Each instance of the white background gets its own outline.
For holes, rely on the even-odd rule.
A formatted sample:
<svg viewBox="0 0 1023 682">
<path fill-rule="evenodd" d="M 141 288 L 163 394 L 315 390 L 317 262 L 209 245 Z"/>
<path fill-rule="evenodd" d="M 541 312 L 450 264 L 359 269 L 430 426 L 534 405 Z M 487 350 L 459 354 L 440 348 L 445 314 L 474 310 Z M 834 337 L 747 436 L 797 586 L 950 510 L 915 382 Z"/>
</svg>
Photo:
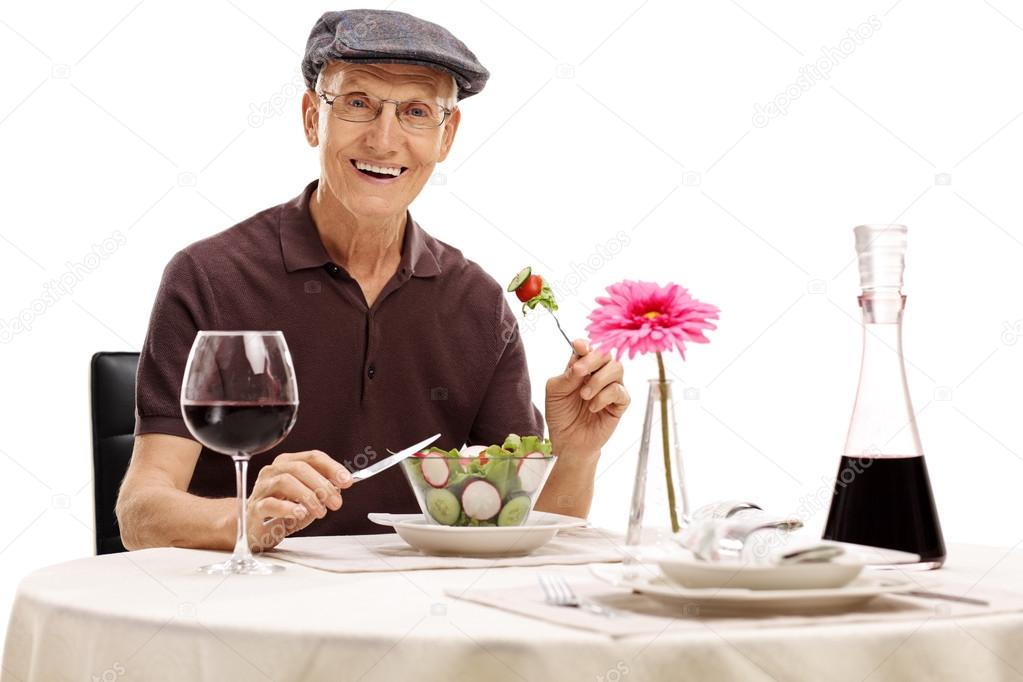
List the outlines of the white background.
<svg viewBox="0 0 1023 682">
<path fill-rule="evenodd" d="M 908 377 L 947 540 L 1013 546 L 1021 540 L 1018 505 L 1023 440 L 1019 428 L 1023 273 L 1021 186 L 1023 11 L 1007 2 L 925 3 L 919 0 L 761 7 L 749 2 L 626 2 L 614 3 L 492 2 L 393 2 L 387 5 L 441 23 L 464 40 L 493 74 L 485 93 L 463 102 L 463 121 L 452 154 L 412 208 L 428 232 L 459 247 L 502 282 L 529 262 L 560 288 L 563 326 L 578 336 L 601 288 L 624 278 L 678 282 L 724 311 L 711 343 L 668 361 L 674 376 L 699 393 L 678 408 L 692 496 L 697 503 L 723 497 L 750 498 L 781 512 L 829 490 L 846 432 L 859 367 L 860 333 L 852 227 L 865 222 L 909 224 L 905 345 Z M 295 195 L 315 176 L 318 159 L 301 134 L 299 59 L 310 27 L 325 7 L 321 3 L 128 1 L 101 3 L 6 3 L 0 13 L 0 180 L 3 202 L 0 224 L 0 322 L 26 315 L 32 329 L 3 336 L 0 471 L 4 510 L 0 530 L 0 612 L 7 614 L 17 581 L 30 570 L 93 552 L 91 465 L 86 368 L 93 351 L 139 349 L 162 268 L 177 249 Z M 606 526 L 624 526 L 647 379 L 656 375 L 649 356 L 627 363 L 627 383 L 637 400 L 604 452 L 591 519 Z M 564 367 L 567 349 L 547 317 L 523 326 L 536 403 L 542 406 L 544 379 Z M 769 103 L 796 83 L 785 114 L 754 122 L 755 105 Z M 831 53 L 831 77 L 798 87 L 800 72 Z M 39 304 L 48 281 L 74 279 L 74 286 L 47 305 Z M 125 242 L 97 262 L 93 249 L 119 233 Z M 621 231 L 629 242 L 607 259 L 599 251 Z M 841 42 L 871 20 L 868 39 Z M 806 520 L 821 527 L 826 508 Z"/>
</svg>

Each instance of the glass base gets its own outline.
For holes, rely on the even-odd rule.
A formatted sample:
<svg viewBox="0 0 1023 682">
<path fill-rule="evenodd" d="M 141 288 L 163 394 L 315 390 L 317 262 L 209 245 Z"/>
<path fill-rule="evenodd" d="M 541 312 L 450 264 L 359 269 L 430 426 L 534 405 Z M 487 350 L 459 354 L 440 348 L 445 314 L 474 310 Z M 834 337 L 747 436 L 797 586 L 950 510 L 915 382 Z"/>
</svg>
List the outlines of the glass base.
<svg viewBox="0 0 1023 682">
<path fill-rule="evenodd" d="M 221 562 L 200 567 L 199 571 L 206 574 L 217 575 L 269 575 L 286 570 L 284 566 L 262 562 L 250 557 L 241 559 L 232 557 L 231 559 Z"/>
</svg>

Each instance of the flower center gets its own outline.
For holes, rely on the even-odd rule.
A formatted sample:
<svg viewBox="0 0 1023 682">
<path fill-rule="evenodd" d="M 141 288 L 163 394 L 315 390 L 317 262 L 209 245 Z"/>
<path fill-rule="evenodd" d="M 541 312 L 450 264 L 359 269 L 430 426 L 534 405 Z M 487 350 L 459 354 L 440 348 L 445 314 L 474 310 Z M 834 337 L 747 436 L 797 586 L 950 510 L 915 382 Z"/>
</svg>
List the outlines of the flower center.
<svg viewBox="0 0 1023 682">
<path fill-rule="evenodd" d="M 649 311 L 642 316 L 651 320 L 655 319 L 663 314 L 663 313 L 656 311 Z"/>
</svg>

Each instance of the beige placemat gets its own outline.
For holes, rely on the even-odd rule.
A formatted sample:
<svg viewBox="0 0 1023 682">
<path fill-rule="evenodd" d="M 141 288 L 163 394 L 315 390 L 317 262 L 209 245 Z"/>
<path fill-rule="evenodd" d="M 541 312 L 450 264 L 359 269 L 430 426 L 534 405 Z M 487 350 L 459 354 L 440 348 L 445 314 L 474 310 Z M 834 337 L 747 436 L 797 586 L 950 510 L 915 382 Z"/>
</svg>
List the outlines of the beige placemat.
<svg viewBox="0 0 1023 682">
<path fill-rule="evenodd" d="M 613 617 L 602 616 L 579 608 L 551 606 L 545 603 L 542 590 L 536 582 L 510 588 L 461 590 L 453 587 L 444 591 L 448 596 L 570 627 L 596 632 L 615 637 L 664 632 L 669 626 L 674 631 L 737 628 L 785 627 L 870 621 L 882 622 L 936 618 L 951 618 L 1023 611 L 1023 595 L 993 588 L 971 587 L 965 584 L 945 583 L 928 588 L 955 595 L 964 594 L 968 588 L 970 597 L 989 601 L 989 606 L 898 595 L 883 595 L 851 610 L 822 611 L 809 614 L 788 614 L 764 612 L 712 610 L 698 604 L 671 603 L 602 583 L 576 580 L 570 585 L 577 595 L 615 609 L 620 613 Z"/>
<path fill-rule="evenodd" d="M 399 571 L 456 568 L 484 568 L 514 566 L 538 566 L 556 564 L 579 564 L 617 562 L 623 560 L 619 548 L 624 542 L 620 535 L 596 528 L 579 528 L 560 531 L 550 542 L 526 556 L 502 558 L 441 557 L 425 555 L 405 542 L 395 534 L 289 538 L 263 556 L 331 572 Z"/>
</svg>

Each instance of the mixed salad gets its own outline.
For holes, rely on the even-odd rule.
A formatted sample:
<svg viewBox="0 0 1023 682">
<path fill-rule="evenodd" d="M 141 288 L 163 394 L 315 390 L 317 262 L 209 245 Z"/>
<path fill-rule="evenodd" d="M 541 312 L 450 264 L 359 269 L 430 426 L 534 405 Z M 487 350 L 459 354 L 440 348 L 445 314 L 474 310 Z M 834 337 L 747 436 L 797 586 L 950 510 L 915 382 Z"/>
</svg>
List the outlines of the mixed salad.
<svg viewBox="0 0 1023 682">
<path fill-rule="evenodd" d="M 451 526 L 518 526 L 525 521 L 553 461 L 550 441 L 539 437 L 510 434 L 501 445 L 471 446 L 446 451 L 439 448 L 430 448 L 403 462 L 411 483 L 424 498 L 425 511 L 438 523 Z"/>
<path fill-rule="evenodd" d="M 521 301 L 523 314 L 529 309 L 533 309 L 538 305 L 546 308 L 553 313 L 559 309 L 555 300 L 553 291 L 546 280 L 539 275 L 533 273 L 531 267 L 527 266 L 519 272 L 507 287 L 507 291 L 515 293 L 517 298 Z"/>
</svg>

